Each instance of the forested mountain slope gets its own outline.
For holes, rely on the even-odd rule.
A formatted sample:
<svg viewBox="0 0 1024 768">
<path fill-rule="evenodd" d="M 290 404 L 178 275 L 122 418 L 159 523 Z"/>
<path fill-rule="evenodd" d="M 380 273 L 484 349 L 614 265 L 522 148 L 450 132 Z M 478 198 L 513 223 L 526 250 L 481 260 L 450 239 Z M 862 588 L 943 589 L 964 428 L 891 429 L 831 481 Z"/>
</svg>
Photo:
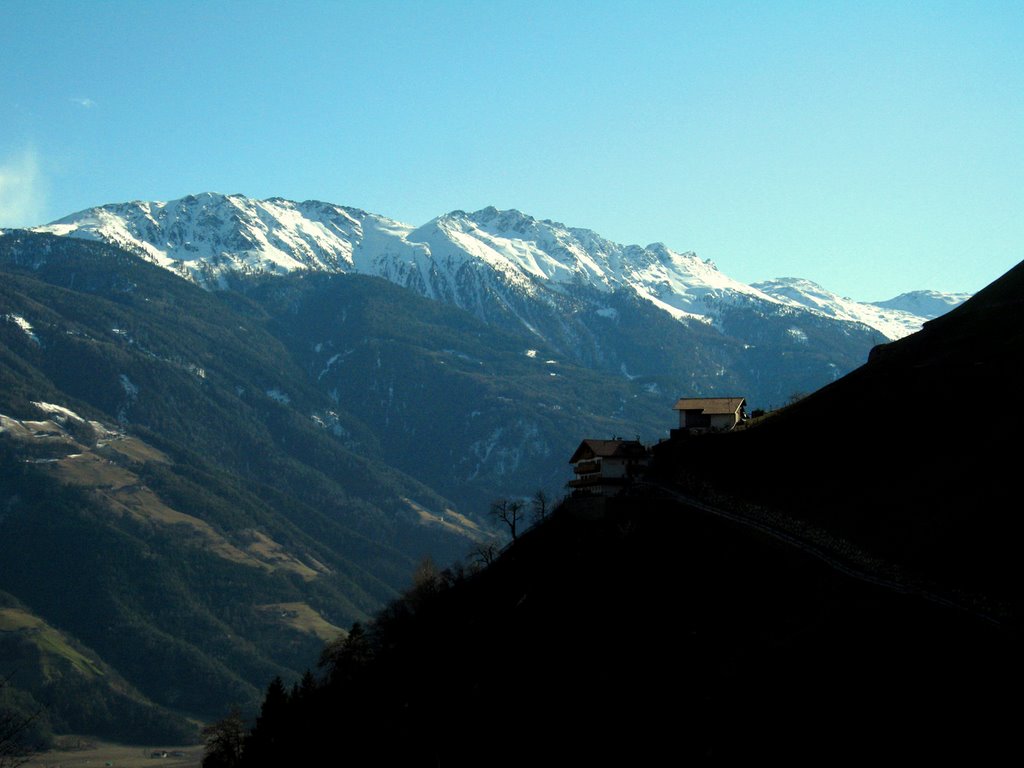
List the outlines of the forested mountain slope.
<svg viewBox="0 0 1024 768">
<path fill-rule="evenodd" d="M 450 509 L 453 503 L 384 462 L 372 431 L 320 393 L 266 326 L 269 320 L 259 307 L 233 294 L 211 294 L 107 245 L 44 236 L 7 234 L 0 238 L 0 445 L 4 457 L 0 490 L 0 586 L 21 609 L 86 646 L 151 702 L 178 712 L 209 717 L 230 704 L 252 702 L 268 674 L 293 674 L 311 662 L 325 637 L 373 612 L 405 584 L 415 564 L 428 553 L 443 561 L 462 556 L 482 532 L 477 524 Z M 75 681 L 72 667 L 62 683 L 46 676 L 24 684 L 45 702 Z M 3 673 L 36 666 L 30 641 Z"/>
</svg>

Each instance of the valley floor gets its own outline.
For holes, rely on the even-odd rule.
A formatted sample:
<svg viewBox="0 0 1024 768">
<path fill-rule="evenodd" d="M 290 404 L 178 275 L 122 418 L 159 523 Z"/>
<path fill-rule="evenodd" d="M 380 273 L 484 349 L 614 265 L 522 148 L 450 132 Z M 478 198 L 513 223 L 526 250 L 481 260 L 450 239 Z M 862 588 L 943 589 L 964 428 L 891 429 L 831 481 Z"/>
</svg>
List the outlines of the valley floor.
<svg viewBox="0 0 1024 768">
<path fill-rule="evenodd" d="M 25 765 L 29 768 L 73 768 L 103 766 L 112 766 L 116 768 L 152 768 L 156 766 L 163 768 L 199 768 L 203 754 L 202 745 L 145 747 L 136 745 L 126 745 L 102 741 L 86 737 L 58 737 L 58 746 L 63 747 L 34 755 Z"/>
</svg>

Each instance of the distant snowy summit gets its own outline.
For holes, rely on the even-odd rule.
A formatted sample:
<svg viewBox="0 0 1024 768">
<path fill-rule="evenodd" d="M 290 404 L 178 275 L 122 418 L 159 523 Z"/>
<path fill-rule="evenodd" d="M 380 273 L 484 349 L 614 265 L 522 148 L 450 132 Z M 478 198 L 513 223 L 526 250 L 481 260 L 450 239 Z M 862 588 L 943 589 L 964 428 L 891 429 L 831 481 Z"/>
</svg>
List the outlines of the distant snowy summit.
<svg viewBox="0 0 1024 768">
<path fill-rule="evenodd" d="M 920 329 L 925 319 L 927 319 L 899 307 L 888 307 L 860 302 L 839 296 L 809 280 L 798 278 L 779 278 L 772 280 L 756 283 L 754 287 L 787 305 L 804 308 L 837 319 L 862 323 L 876 329 L 889 338 L 894 340 L 915 332 Z"/>
<path fill-rule="evenodd" d="M 840 298 L 810 281 L 788 278 L 750 285 L 734 280 L 694 254 L 676 252 L 659 243 L 646 246 L 615 244 L 594 232 L 491 207 L 472 213 L 456 210 L 416 227 L 358 209 L 318 201 L 295 202 L 278 198 L 255 200 L 244 196 L 204 193 L 166 202 L 141 201 L 104 205 L 71 215 L 35 230 L 113 243 L 205 287 L 225 288 L 234 275 L 285 274 L 298 270 L 376 275 L 430 297 L 485 315 L 488 301 L 519 309 L 525 301 L 540 301 L 553 307 L 581 293 L 598 296 L 616 291 L 629 291 L 678 319 L 714 323 L 723 307 L 738 303 L 761 306 L 771 313 L 796 308 L 834 319 L 864 324 L 893 340 L 918 330 L 925 320 L 962 302 L 967 296 L 920 291 L 873 305 Z"/>
<path fill-rule="evenodd" d="M 971 297 L 971 293 L 944 293 L 928 290 L 920 290 L 902 294 L 886 301 L 874 302 L 874 306 L 902 311 L 927 319 L 933 319 L 946 313 Z"/>
</svg>

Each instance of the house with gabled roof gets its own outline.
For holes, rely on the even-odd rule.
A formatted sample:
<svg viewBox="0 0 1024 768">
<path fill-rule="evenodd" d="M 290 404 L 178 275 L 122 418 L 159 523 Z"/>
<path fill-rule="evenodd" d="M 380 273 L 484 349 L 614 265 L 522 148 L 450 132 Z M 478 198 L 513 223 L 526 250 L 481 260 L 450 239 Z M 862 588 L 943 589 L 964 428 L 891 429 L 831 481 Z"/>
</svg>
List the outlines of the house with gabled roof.
<svg viewBox="0 0 1024 768">
<path fill-rule="evenodd" d="M 672 408 L 679 412 L 679 430 L 696 431 L 727 431 L 733 429 L 746 418 L 745 410 L 746 400 L 741 397 L 726 397 L 722 398 L 680 398 Z"/>
<path fill-rule="evenodd" d="M 570 459 L 575 477 L 567 484 L 574 491 L 587 492 L 602 495 L 613 495 L 640 476 L 649 465 L 650 455 L 648 448 L 637 440 L 626 440 L 618 438 L 608 440 L 590 439 L 583 440 Z"/>
<path fill-rule="evenodd" d="M 651 463 L 653 449 L 636 440 L 625 440 L 617 437 L 609 440 L 583 439 L 569 461 L 573 466 L 574 478 L 567 483 L 574 495 L 608 497 L 612 496 L 642 477 Z M 718 398 L 680 398 L 673 407 L 679 414 L 679 428 L 671 430 L 672 436 L 703 432 L 732 430 L 745 419 L 746 400 L 742 397 Z"/>
</svg>

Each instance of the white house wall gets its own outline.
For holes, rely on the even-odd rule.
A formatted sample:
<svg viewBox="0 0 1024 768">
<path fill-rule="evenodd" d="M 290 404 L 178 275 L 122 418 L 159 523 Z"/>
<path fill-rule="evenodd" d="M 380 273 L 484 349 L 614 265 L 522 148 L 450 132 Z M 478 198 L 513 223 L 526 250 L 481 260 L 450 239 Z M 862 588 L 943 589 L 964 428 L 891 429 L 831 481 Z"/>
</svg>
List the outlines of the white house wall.
<svg viewBox="0 0 1024 768">
<path fill-rule="evenodd" d="M 618 478 L 625 477 L 627 473 L 625 462 L 606 458 L 602 461 L 600 473 L 602 477 L 611 478 Z"/>
<path fill-rule="evenodd" d="M 730 429 L 736 425 L 737 420 L 734 414 L 717 414 L 710 417 L 710 421 L 711 429 L 722 430 Z"/>
</svg>

